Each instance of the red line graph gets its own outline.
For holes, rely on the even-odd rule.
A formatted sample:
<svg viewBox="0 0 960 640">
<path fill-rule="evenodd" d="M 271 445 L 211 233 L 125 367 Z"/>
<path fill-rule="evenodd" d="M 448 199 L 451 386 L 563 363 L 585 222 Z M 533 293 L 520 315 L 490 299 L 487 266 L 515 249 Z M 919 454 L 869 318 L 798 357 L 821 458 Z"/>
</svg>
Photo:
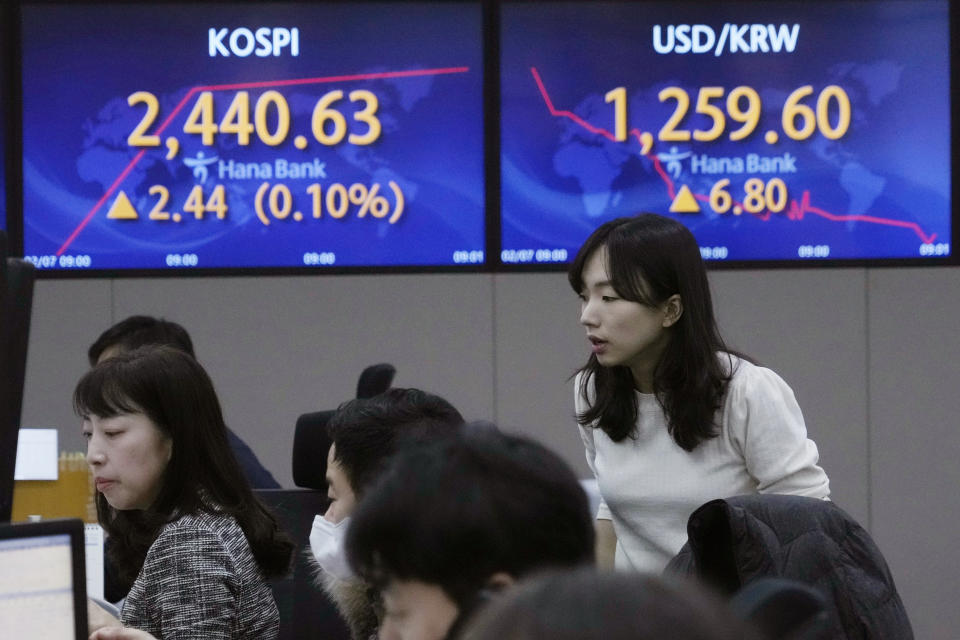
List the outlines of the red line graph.
<svg viewBox="0 0 960 640">
<path fill-rule="evenodd" d="M 194 95 L 202 91 L 234 90 L 305 85 L 363 80 L 397 78 L 464 73 L 469 71 L 469 67 L 450 67 L 430 69 L 381 72 L 296 79 L 199 86 L 192 87 L 152 135 L 160 135 Z M 55 254 L 61 256 L 143 157 L 148 149 L 141 149 L 87 214 Z"/>
<path fill-rule="evenodd" d="M 791 199 L 787 212 L 787 219 L 799 221 L 808 213 L 836 222 L 856 221 L 910 229 L 926 244 L 933 243 L 938 234 L 926 234 L 918 223 L 866 215 L 855 214 L 847 215 L 835 214 L 814 206 L 810 202 L 810 190 L 804 190 L 800 200 Z M 536 68 L 531 66 L 531 72 L 550 114 L 555 117 L 567 118 L 592 133 L 597 134 L 616 142 L 615 135 L 607 130 L 594 126 L 570 111 L 556 109 L 550 96 Z M 659 159 L 654 153 L 650 152 L 644 155 L 652 161 L 654 168 L 665 184 L 671 201 L 676 197 L 676 186 L 663 168 Z M 710 196 L 694 192 L 694 196 L 698 201 L 708 202 Z M 772 216 L 771 212 L 767 211 L 755 216 L 766 222 Z M 632 129 L 628 132 L 639 141 L 642 133 L 639 129 Z"/>
</svg>

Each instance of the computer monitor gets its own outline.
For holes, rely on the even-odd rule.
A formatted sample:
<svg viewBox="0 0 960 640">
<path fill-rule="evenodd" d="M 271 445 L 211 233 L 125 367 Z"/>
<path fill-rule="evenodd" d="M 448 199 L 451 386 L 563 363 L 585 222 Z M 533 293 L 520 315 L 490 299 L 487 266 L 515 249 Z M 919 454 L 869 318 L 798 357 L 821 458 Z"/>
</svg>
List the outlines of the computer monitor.
<svg viewBox="0 0 960 640">
<path fill-rule="evenodd" d="M 83 522 L 78 519 L 63 519 L 32 523 L 0 524 L 0 618 L 3 622 L 4 636 L 12 638 L 50 639 L 75 638 L 79 640 L 88 636 Z"/>
<path fill-rule="evenodd" d="M 954 83 L 955 6 L 946 0 L 843 2 L 653 0 L 641 2 L 499 2 L 501 266 L 568 265 L 587 236 L 605 221 L 646 211 L 668 215 L 687 225 L 698 241 L 703 257 L 716 267 L 889 266 L 895 264 L 955 264 L 956 200 L 951 168 L 956 166 Z"/>
<path fill-rule="evenodd" d="M 11 513 L 16 450 L 22 403 L 35 269 L 30 263 L 18 258 L 7 257 L 5 234 L 0 230 L 0 453 L 0 522 L 9 521 Z"/>
<path fill-rule="evenodd" d="M 250 273 L 252 269 L 292 273 L 353 269 L 477 269 L 484 262 L 485 216 L 482 12 L 481 2 L 255 2 L 21 3 L 22 173 L 24 255 L 48 274 L 134 275 Z"/>
</svg>

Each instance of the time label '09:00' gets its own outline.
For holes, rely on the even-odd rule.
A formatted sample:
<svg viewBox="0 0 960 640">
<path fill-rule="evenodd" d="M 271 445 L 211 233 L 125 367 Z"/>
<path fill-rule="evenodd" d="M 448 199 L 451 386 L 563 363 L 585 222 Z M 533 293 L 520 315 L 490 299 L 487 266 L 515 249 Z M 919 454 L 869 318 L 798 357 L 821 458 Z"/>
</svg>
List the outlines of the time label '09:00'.
<svg viewBox="0 0 960 640">
<path fill-rule="evenodd" d="M 510 249 L 501 251 L 501 261 L 506 264 L 519 264 L 532 262 L 543 263 L 559 263 L 566 262 L 569 258 L 569 253 L 567 249 L 561 248 L 553 249 Z"/>
<path fill-rule="evenodd" d="M 66 269 L 84 269 L 92 267 L 92 258 L 88 255 L 69 255 L 65 254 L 60 256 L 54 255 L 30 255 L 24 256 L 24 260 L 29 262 L 39 269 L 59 268 Z"/>
</svg>

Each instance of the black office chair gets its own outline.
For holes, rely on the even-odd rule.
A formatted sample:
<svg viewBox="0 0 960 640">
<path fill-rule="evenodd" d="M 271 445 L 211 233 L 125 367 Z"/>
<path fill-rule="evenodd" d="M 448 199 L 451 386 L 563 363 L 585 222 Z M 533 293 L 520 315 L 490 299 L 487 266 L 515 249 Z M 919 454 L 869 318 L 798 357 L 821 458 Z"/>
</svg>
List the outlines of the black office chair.
<svg viewBox="0 0 960 640">
<path fill-rule="evenodd" d="M 297 546 L 293 569 L 288 577 L 271 581 L 281 618 L 280 640 L 305 640 L 319 638 L 330 640 L 349 640 L 350 631 L 333 604 L 314 581 L 314 567 L 309 559 L 309 537 L 315 515 L 323 515 L 329 505 L 325 475 L 328 451 L 331 443 L 327 431 L 327 424 L 336 411 L 329 410 L 303 414 L 297 418 L 293 449 L 293 478 L 298 490 L 257 490 L 257 494 L 276 514 L 282 527 L 294 540 Z M 390 387 L 396 370 L 392 365 L 384 363 L 368 366 L 360 375 L 357 386 L 357 398 L 369 398 L 385 391 Z"/>
<path fill-rule="evenodd" d="M 326 492 L 327 488 L 325 478 L 327 455 L 331 442 L 327 433 L 327 423 L 336 411 L 328 410 L 303 414 L 297 418 L 293 448 L 293 478 L 296 486 Z M 396 370 L 392 364 L 382 363 L 365 367 L 358 380 L 356 398 L 369 398 L 384 392 L 391 386 Z"/>
<path fill-rule="evenodd" d="M 314 582 L 312 565 L 309 558 L 309 538 L 314 517 L 325 512 L 329 502 L 325 492 L 301 489 L 258 489 L 254 492 L 271 510 L 277 518 L 281 528 L 292 537 L 296 545 L 291 572 L 286 577 L 272 579 L 270 582 L 280 614 L 280 627 L 279 640 L 350 640 L 351 635 L 334 604 Z"/>
<path fill-rule="evenodd" d="M 366 367 L 361 373 L 357 383 L 356 398 L 361 399 L 369 398 L 380 394 L 389 389 L 395 376 L 396 370 L 394 366 L 388 363 L 381 363 Z"/>
</svg>

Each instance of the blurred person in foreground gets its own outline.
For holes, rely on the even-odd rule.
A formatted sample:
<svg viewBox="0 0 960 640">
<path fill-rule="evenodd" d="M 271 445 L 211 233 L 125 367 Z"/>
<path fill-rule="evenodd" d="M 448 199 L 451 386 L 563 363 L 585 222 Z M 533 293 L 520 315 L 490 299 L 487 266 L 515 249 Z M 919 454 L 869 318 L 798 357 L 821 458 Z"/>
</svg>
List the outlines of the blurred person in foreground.
<svg viewBox="0 0 960 640">
<path fill-rule="evenodd" d="M 696 583 L 649 574 L 629 572 L 599 572 L 589 568 L 570 572 L 551 572 L 539 575 L 520 585 L 478 614 L 462 635 L 463 640 L 728 640 L 760 640 L 760 636 L 730 610 L 720 597 Z"/>
<path fill-rule="evenodd" d="M 573 472 L 555 453 L 527 438 L 504 434 L 488 423 L 468 424 L 454 436 L 401 450 L 356 508 L 346 539 L 347 556 L 354 571 L 382 592 L 386 612 L 380 630 L 380 640 L 441 640 L 455 637 L 473 613 L 524 576 L 547 568 L 572 568 L 593 562 L 594 533 L 586 495 Z"/>
</svg>

